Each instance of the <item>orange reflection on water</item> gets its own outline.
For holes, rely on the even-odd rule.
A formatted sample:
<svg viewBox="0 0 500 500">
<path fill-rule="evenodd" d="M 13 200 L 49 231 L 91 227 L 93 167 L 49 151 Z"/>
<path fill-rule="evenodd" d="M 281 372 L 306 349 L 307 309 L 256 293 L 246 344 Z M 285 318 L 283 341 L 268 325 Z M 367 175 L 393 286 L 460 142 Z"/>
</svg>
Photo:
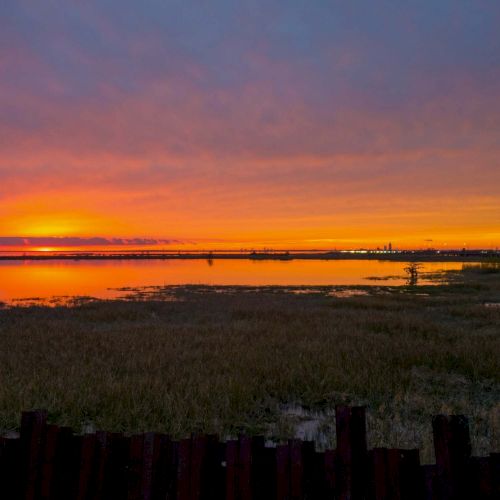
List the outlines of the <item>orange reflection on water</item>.
<svg viewBox="0 0 500 500">
<path fill-rule="evenodd" d="M 255 261 L 244 259 L 213 260 L 211 264 L 205 260 L 153 260 L 51 261 L 0 261 L 0 301 L 8 302 L 14 299 L 39 298 L 48 298 L 56 296 L 90 296 L 102 298 L 112 298 L 121 295 L 115 288 L 188 284 L 229 285 L 247 285 L 252 286 L 269 285 L 401 285 L 405 283 L 404 262 L 365 260 L 329 260 Z M 423 273 L 462 268 L 461 262 L 436 262 L 424 264 Z M 372 281 L 367 277 L 400 276 L 387 281 Z"/>
</svg>

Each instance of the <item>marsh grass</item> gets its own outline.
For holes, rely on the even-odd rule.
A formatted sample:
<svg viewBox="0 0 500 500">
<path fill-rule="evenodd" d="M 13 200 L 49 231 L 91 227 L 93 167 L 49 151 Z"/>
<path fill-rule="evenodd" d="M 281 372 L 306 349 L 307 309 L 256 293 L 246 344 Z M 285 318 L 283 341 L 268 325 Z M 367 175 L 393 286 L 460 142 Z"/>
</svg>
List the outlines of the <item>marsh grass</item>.
<svg viewBox="0 0 500 500">
<path fill-rule="evenodd" d="M 199 431 L 216 432 L 225 436 L 262 433 L 275 440 L 288 438 L 305 428 L 314 429 L 323 445 L 334 445 L 335 433 L 331 412 L 336 403 L 368 404 L 370 446 L 420 447 L 426 461 L 431 459 L 431 416 L 437 413 L 461 413 L 470 416 L 474 451 L 483 453 L 500 447 L 500 310 L 483 304 L 500 302 L 500 275 L 468 272 L 450 285 L 419 287 L 351 287 L 368 293 L 332 295 L 332 287 L 311 287 L 310 293 L 290 293 L 290 288 L 266 287 L 262 288 L 185 286 L 163 291 L 169 300 L 161 301 L 161 290 L 155 290 L 154 299 L 142 296 L 140 301 L 89 302 L 70 307 L 16 307 L 0 309 L 0 433 L 18 428 L 20 411 L 37 407 L 49 409 L 50 421 L 83 430 L 91 428 L 131 432 L 154 430 L 180 436 Z M 298 415 L 288 408 L 302 408 Z M 306 292 L 309 287 L 295 287 Z"/>
</svg>

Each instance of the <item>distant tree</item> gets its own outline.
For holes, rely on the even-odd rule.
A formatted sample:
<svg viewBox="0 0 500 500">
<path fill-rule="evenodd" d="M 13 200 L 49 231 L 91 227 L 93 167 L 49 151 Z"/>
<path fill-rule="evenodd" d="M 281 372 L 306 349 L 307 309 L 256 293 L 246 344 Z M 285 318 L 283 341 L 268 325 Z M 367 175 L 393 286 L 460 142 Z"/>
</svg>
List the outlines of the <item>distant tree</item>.
<svg viewBox="0 0 500 500">
<path fill-rule="evenodd" d="M 420 271 L 423 265 L 417 262 L 413 262 L 408 264 L 408 266 L 404 268 L 404 269 L 407 274 L 407 285 L 411 286 L 415 286 L 418 284 L 419 274 Z"/>
</svg>

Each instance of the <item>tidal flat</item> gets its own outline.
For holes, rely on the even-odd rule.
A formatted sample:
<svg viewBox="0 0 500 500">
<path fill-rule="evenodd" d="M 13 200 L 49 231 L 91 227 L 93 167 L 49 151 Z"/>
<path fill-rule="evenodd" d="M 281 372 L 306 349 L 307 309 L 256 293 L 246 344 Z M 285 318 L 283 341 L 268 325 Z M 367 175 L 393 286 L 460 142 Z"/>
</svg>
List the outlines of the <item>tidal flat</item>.
<svg viewBox="0 0 500 500">
<path fill-rule="evenodd" d="M 467 415 L 470 419 L 474 454 L 500 449 L 500 274 L 497 267 L 482 266 L 451 273 L 436 286 L 386 286 L 242 287 L 179 286 L 124 290 L 123 300 L 77 300 L 60 305 L 3 306 L 0 310 L 0 435 L 17 432 L 21 410 L 47 408 L 50 422 L 70 426 L 80 432 L 96 429 L 127 432 L 158 431 L 178 437 L 195 432 L 217 433 L 227 437 L 241 433 L 266 435 L 269 440 L 277 441 L 295 436 L 315 440 L 323 447 L 335 446 L 334 408 L 336 404 L 367 405 L 369 446 L 414 447 L 422 449 L 424 462 L 432 460 L 431 417 L 439 413 Z"/>
</svg>

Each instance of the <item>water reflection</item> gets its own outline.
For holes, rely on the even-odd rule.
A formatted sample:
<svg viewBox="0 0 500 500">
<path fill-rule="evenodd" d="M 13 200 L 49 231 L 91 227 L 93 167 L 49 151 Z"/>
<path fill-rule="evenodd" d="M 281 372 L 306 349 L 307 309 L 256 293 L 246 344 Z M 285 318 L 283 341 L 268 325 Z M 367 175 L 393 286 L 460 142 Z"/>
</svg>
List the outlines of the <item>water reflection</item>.
<svg viewBox="0 0 500 500">
<path fill-rule="evenodd" d="M 409 263 L 401 262 L 364 260 L 277 260 L 209 260 L 186 260 L 58 261 L 0 261 L 0 301 L 11 302 L 15 299 L 47 299 L 53 296 L 114 298 L 124 294 L 117 289 L 189 284 L 258 286 L 265 285 L 296 286 L 305 285 L 380 285 L 379 279 L 385 280 L 384 284 L 397 286 L 406 284 L 407 276 L 404 269 Z M 436 262 L 423 264 L 419 271 L 419 284 L 430 284 L 434 282 L 435 274 L 442 270 L 457 270 L 462 268 L 462 262 Z"/>
</svg>

